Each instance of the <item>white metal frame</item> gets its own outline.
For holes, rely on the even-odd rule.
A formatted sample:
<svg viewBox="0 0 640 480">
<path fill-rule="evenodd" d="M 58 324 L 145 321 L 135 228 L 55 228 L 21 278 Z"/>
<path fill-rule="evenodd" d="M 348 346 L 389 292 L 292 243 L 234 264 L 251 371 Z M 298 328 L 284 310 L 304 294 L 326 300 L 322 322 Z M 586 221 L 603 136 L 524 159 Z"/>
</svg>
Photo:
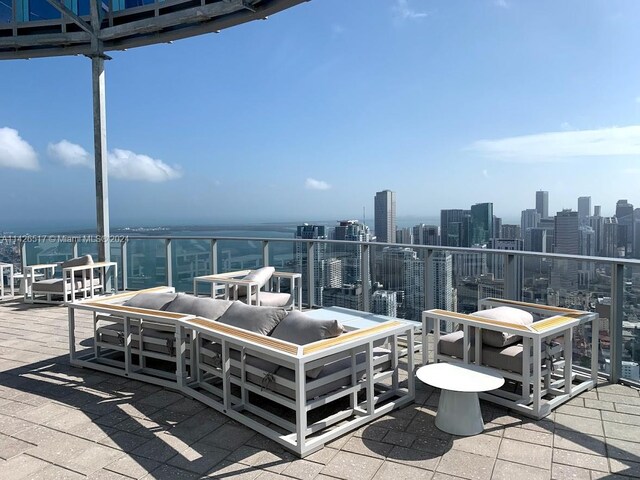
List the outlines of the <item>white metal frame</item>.
<svg viewBox="0 0 640 480">
<path fill-rule="evenodd" d="M 62 268 L 63 292 L 39 291 L 37 278 L 39 273 L 44 272 L 45 279 L 55 278 L 55 269 L 61 265 L 60 263 L 25 266 L 25 273 L 26 285 L 24 293 L 24 302 L 29 303 L 64 304 L 74 301 L 79 294 L 84 299 L 90 298 L 92 299 L 112 293 L 106 291 L 107 277 L 111 275 L 113 290 L 117 294 L 117 262 L 96 262 L 86 265 Z M 82 274 L 82 284 L 80 288 L 76 287 L 75 276 L 76 272 L 88 272 L 88 279 L 86 274 Z M 54 299 L 61 296 L 61 300 Z"/>
<path fill-rule="evenodd" d="M 406 361 L 400 361 L 404 352 L 398 345 L 398 339 L 403 337 L 410 346 L 414 344 L 414 326 L 400 321 L 390 321 L 368 328 L 349 332 L 338 337 L 300 346 L 202 318 L 175 313 L 120 306 L 121 301 L 140 292 L 130 292 L 96 301 L 86 300 L 68 304 L 70 361 L 72 365 L 94 369 L 175 389 L 225 414 L 262 434 L 302 457 L 320 449 L 328 442 L 377 418 L 414 401 L 415 395 L 414 364 L 413 355 L 406 355 Z M 96 315 L 111 315 L 124 325 L 122 347 L 97 342 L 91 351 L 80 355 L 76 350 L 75 327 L 77 310 L 91 312 L 94 317 L 94 336 L 98 338 Z M 144 324 L 162 325 L 175 332 L 175 355 L 162 358 L 176 363 L 173 371 L 160 371 L 145 366 L 145 358 L 154 358 L 154 352 L 145 351 Z M 265 379 L 267 372 L 246 363 L 247 356 L 260 358 L 296 372 L 293 381 L 277 373 L 269 374 L 268 381 L 287 387 L 296 392 L 293 397 L 283 395 L 250 379 L 248 373 Z M 324 378 L 312 379 L 305 374 L 311 369 L 345 358 L 351 358 L 350 366 Z M 308 398 L 309 391 L 341 378 L 348 384 L 315 398 Z M 221 346 L 219 367 L 202 361 L 213 353 L 202 340 L 213 342 Z M 309 413 L 330 403 L 337 407 L 329 413 L 315 411 L 321 417 L 310 423 Z M 374 358 L 374 347 L 386 345 L 389 351 Z M 138 349 L 131 348 L 134 339 L 133 326 L 139 327 Z M 287 411 L 290 418 L 273 412 L 268 405 Z M 400 373 L 406 369 L 407 387 L 400 387 L 402 380 Z M 171 287 L 158 287 L 147 291 L 172 291 Z M 344 407 L 332 403 L 344 398 Z M 365 358 L 362 362 L 355 361 L 358 355 Z M 112 357 L 119 354 L 124 360 Z"/>
<path fill-rule="evenodd" d="M 261 291 L 257 282 L 242 279 L 253 270 L 240 270 L 221 274 L 198 276 L 193 279 L 193 287 L 194 295 L 197 295 L 197 289 L 198 283 L 207 283 L 211 285 L 212 295 L 214 297 L 221 294 L 224 299 L 238 300 L 238 287 L 242 286 L 246 287 L 246 291 L 250 291 L 251 295 L 246 295 L 246 302 L 250 305 L 254 303 L 252 298 L 255 293 L 255 305 L 261 305 L 260 299 Z M 273 292 L 280 293 L 282 279 L 289 280 L 291 287 L 292 302 L 289 308 L 293 310 L 302 310 L 302 274 L 293 272 L 283 272 L 275 271 L 265 286 L 266 292 Z"/>
<path fill-rule="evenodd" d="M 12 298 L 15 294 L 14 283 L 14 268 L 13 264 L 4 263 L 0 263 L 0 299 L 4 299 L 5 295 L 4 274 L 4 270 L 7 269 L 9 270 L 8 282 Z"/>
<path fill-rule="evenodd" d="M 523 338 L 522 374 L 500 369 L 496 369 L 504 378 L 520 383 L 521 393 L 514 393 L 502 389 L 479 394 L 481 398 L 510 408 L 537 419 L 547 416 L 553 409 L 582 392 L 597 386 L 598 363 L 599 317 L 597 313 L 558 307 L 554 307 L 501 299 L 488 298 L 479 301 L 480 310 L 502 306 L 509 306 L 521 309 L 543 318 L 530 326 L 497 322 L 479 317 L 436 309 L 423 312 L 423 365 L 428 363 L 428 351 L 427 336 L 429 323 L 433 323 L 434 361 L 458 361 L 482 365 L 482 341 L 470 342 L 470 329 L 475 329 L 475 339 L 481 339 L 483 329 L 518 335 Z M 591 367 L 588 375 L 573 369 L 573 331 L 575 327 L 591 323 Z M 461 324 L 464 334 L 462 359 L 439 353 L 438 348 L 440 336 L 440 320 Z M 470 360 L 470 349 L 474 347 L 474 362 Z M 571 344 L 571 348 L 563 347 Z"/>
</svg>

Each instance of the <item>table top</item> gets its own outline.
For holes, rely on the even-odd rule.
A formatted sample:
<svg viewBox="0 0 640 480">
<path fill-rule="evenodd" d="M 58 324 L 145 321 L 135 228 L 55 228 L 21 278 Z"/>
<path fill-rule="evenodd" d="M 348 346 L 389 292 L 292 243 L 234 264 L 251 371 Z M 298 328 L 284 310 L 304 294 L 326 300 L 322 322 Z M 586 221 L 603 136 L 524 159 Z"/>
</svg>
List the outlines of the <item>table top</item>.
<svg viewBox="0 0 640 480">
<path fill-rule="evenodd" d="M 413 325 L 417 328 L 421 328 L 421 322 L 400 319 L 383 315 L 379 315 L 366 312 L 357 311 L 342 307 L 331 306 L 320 309 L 303 312 L 306 316 L 320 320 L 337 320 L 348 329 L 359 329 L 371 327 L 391 320 L 405 322 L 408 324 Z"/>
<path fill-rule="evenodd" d="M 420 380 L 429 385 L 446 390 L 461 392 L 480 392 L 493 390 L 501 387 L 504 383 L 504 378 L 493 369 L 478 366 L 470 364 L 456 363 L 436 363 L 423 366 L 417 370 L 416 375 Z"/>
</svg>

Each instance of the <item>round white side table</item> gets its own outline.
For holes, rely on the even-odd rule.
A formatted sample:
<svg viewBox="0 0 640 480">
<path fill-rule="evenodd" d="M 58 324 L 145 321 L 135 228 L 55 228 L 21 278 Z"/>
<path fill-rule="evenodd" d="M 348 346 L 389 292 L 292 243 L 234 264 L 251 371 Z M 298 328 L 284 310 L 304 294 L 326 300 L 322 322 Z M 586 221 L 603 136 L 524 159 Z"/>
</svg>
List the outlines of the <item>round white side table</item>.
<svg viewBox="0 0 640 480">
<path fill-rule="evenodd" d="M 441 389 L 439 404 L 435 422 L 436 426 L 442 431 L 461 436 L 469 436 L 481 433 L 485 429 L 479 403 L 478 392 L 490 391 L 501 387 L 504 383 L 504 378 L 494 370 L 469 364 L 455 363 L 434 363 L 419 368 L 416 373 L 418 379 L 427 384 Z"/>
</svg>

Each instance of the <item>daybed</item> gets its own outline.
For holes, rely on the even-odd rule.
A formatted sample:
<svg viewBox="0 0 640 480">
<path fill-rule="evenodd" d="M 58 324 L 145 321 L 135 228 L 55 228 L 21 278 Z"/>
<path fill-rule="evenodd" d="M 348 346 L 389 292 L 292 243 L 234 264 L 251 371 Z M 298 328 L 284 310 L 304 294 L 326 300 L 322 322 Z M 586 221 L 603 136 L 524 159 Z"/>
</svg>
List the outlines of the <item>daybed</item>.
<svg viewBox="0 0 640 480">
<path fill-rule="evenodd" d="M 284 309 L 246 305 L 242 302 L 195 297 L 187 294 L 176 294 L 167 286 L 117 295 L 99 301 L 83 301 L 69 304 L 70 355 L 72 365 L 91 368 L 176 389 L 269 437 L 300 456 L 305 456 L 317 450 L 329 441 L 414 400 L 413 358 L 400 344 L 414 345 L 414 326 L 402 321 L 389 321 L 367 328 L 345 332 L 338 321 L 313 319 L 298 311 L 287 313 Z M 78 352 L 75 337 L 77 314 L 82 311 L 91 312 L 94 325 L 94 345 L 92 351 Z"/>
<path fill-rule="evenodd" d="M 212 291 L 212 297 L 230 300 L 239 300 L 250 305 L 277 307 L 294 310 L 295 309 L 302 310 L 302 299 L 301 274 L 292 272 L 277 272 L 274 267 L 267 266 L 258 269 L 237 271 L 205 276 L 195 277 L 193 283 L 193 291 L 197 296 L 198 290 L 198 283 L 210 283 Z M 282 291 L 282 280 L 288 280 L 290 293 Z"/>
<path fill-rule="evenodd" d="M 479 364 L 496 369 L 507 381 L 502 389 L 479 394 L 481 398 L 510 408 L 537 419 L 545 417 L 556 407 L 597 384 L 598 361 L 598 339 L 599 325 L 597 313 L 499 299 L 487 298 L 479 302 L 480 311 L 469 315 L 436 309 L 423 312 L 423 363 L 427 364 L 428 356 L 426 337 L 432 320 L 434 335 L 434 361 L 454 361 Z M 579 369 L 574 365 L 574 331 L 580 326 L 581 353 L 591 358 L 586 360 L 591 367 Z M 440 329 L 441 321 L 460 325 L 457 331 L 442 336 Z"/>
<path fill-rule="evenodd" d="M 117 264 L 113 262 L 94 262 L 90 254 L 79 257 L 73 258 L 61 263 L 25 266 L 25 276 L 27 280 L 27 285 L 24 295 L 24 301 L 28 303 L 42 303 L 59 304 L 73 301 L 79 297 L 85 299 L 105 295 L 112 292 L 107 290 L 107 279 L 112 282 L 111 286 L 117 293 Z M 62 270 L 62 278 L 55 277 L 55 272 L 58 267 Z"/>
</svg>

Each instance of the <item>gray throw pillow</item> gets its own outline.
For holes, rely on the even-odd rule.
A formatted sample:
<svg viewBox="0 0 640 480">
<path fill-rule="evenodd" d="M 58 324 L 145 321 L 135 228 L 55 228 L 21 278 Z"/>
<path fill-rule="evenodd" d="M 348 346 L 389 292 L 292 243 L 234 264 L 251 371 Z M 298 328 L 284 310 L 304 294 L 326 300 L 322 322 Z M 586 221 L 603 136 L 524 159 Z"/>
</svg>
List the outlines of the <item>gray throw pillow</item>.
<svg viewBox="0 0 640 480">
<path fill-rule="evenodd" d="M 245 304 L 239 301 L 235 301 L 218 320 L 221 323 L 264 335 L 268 335 L 286 315 L 286 310 L 277 308 L 253 306 Z"/>
<path fill-rule="evenodd" d="M 320 320 L 312 318 L 298 311 L 292 311 L 276 326 L 271 335 L 272 337 L 299 345 L 304 345 L 328 338 L 336 337 L 343 333 L 344 329 L 342 325 L 336 320 Z"/>
<path fill-rule="evenodd" d="M 79 257 L 73 258 L 66 261 L 61 264 L 61 268 L 63 269 L 72 267 L 76 267 L 90 265 L 94 263 L 91 255 L 86 255 Z M 82 278 L 83 274 L 86 278 L 90 278 L 89 271 L 76 271 L 73 276 L 77 277 Z"/>
<path fill-rule="evenodd" d="M 173 293 L 166 293 L 153 292 L 149 293 L 141 293 L 124 302 L 123 305 L 138 308 L 157 310 L 165 310 L 170 303 L 176 298 L 177 294 Z"/>
<path fill-rule="evenodd" d="M 478 311 L 471 314 L 473 316 L 490 319 L 498 322 L 514 324 L 525 326 L 533 324 L 533 317 L 530 312 L 511 307 L 502 306 L 485 310 Z M 502 332 L 483 329 L 482 336 L 482 340 L 483 344 L 499 348 L 505 347 L 522 341 L 522 337 L 518 335 L 509 334 Z"/>
<path fill-rule="evenodd" d="M 253 270 L 241 280 L 245 280 L 254 282 L 258 284 L 257 288 L 258 290 L 262 289 L 271 278 L 275 272 L 275 267 L 263 267 L 258 269 Z M 238 286 L 238 297 L 247 297 L 247 289 L 243 286 Z M 255 298 L 255 293 L 253 293 L 252 298 L 256 299 Z"/>
<path fill-rule="evenodd" d="M 188 314 L 206 318 L 214 321 L 219 319 L 233 303 L 232 301 L 217 299 L 196 297 L 192 295 L 180 293 L 166 307 L 166 311 Z"/>
</svg>

